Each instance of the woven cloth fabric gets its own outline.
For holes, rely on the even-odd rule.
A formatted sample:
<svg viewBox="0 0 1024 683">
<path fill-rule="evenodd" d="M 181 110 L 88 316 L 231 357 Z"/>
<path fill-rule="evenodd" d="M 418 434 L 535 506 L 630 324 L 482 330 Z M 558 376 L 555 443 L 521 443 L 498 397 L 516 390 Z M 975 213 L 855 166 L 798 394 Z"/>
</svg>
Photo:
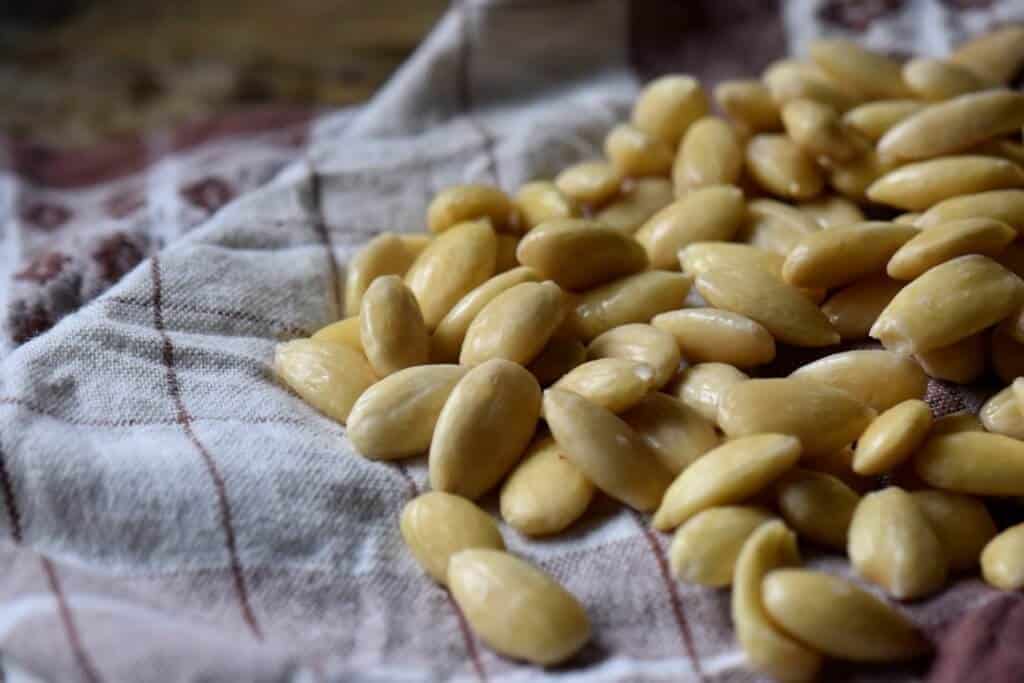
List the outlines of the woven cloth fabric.
<svg viewBox="0 0 1024 683">
<path fill-rule="evenodd" d="M 505 527 L 507 546 L 554 575 L 587 606 L 595 638 L 569 666 L 545 671 L 497 656 L 475 639 L 448 594 L 423 575 L 404 549 L 396 527 L 400 507 L 427 486 L 423 459 L 398 464 L 370 462 L 353 453 L 342 427 L 311 409 L 275 380 L 270 364 L 275 342 L 307 334 L 338 317 L 344 266 L 359 247 L 380 231 L 422 232 L 426 203 L 441 186 L 466 181 L 492 182 L 506 189 L 600 153 L 603 134 L 625 114 L 642 78 L 672 68 L 713 80 L 750 75 L 823 32 L 849 35 L 893 52 L 941 53 L 967 36 L 1024 15 L 1020 2 L 797 0 L 782 7 L 739 0 L 675 3 L 646 0 L 468 0 L 454 4 L 422 47 L 368 106 L 329 114 L 280 112 L 230 119 L 73 156 L 5 144 L 0 179 L 0 267 L 5 315 L 0 394 L 0 634 L 3 674 L 13 681 L 626 681 L 753 681 L 731 632 L 728 593 L 677 583 L 667 572 L 667 536 L 652 531 L 647 518 L 599 500 L 584 521 L 556 540 L 530 541 Z M 962 614 L 996 596 L 976 578 L 964 578 L 937 597 L 904 609 L 936 638 Z M 829 668 L 826 680 L 914 681 L 928 675 L 923 665 L 909 668 Z M 939 413 L 978 408 L 980 395 L 934 382 L 928 398 Z M 813 565 L 848 575 L 840 557 L 811 557 Z"/>
</svg>

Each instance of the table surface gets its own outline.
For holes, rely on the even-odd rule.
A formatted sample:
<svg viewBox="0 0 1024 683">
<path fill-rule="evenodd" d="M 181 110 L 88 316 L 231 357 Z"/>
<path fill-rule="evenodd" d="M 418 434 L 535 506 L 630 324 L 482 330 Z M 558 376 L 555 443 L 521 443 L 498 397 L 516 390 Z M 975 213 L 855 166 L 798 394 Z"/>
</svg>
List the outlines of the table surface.
<svg viewBox="0 0 1024 683">
<path fill-rule="evenodd" d="M 448 4 L 445 0 L 255 0 L 88 0 L 81 10 L 55 24 L 32 27 L 0 25 L 0 131 L 15 138 L 64 147 L 83 147 L 114 137 L 177 124 L 222 112 L 267 104 L 324 107 L 342 106 L 366 100 L 422 40 Z"/>
</svg>

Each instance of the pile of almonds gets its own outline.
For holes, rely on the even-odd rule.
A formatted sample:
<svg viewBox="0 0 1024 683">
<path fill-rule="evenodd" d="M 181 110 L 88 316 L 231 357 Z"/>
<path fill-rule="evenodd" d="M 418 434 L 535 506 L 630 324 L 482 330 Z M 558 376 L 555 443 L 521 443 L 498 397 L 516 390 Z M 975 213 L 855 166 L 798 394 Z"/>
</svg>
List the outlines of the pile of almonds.
<svg viewBox="0 0 1024 683">
<path fill-rule="evenodd" d="M 277 349 L 277 373 L 305 401 L 343 424 L 355 449 L 374 461 L 428 455 L 431 491 L 410 502 L 401 515 L 401 534 L 426 573 L 448 589 L 481 639 L 502 654 L 542 665 L 561 663 L 580 649 L 591 635 L 585 608 L 549 575 L 507 552 L 496 522 L 473 502 L 498 489 L 503 522 L 526 536 L 556 535 L 580 520 L 598 491 L 638 511 L 653 513 L 653 527 L 673 533 L 670 569 L 679 580 L 732 589 L 732 614 L 738 639 L 752 667 L 785 681 L 814 679 L 826 656 L 869 663 L 923 656 L 930 644 L 897 608 L 845 579 L 800 568 L 798 541 L 846 553 L 856 575 L 897 601 L 933 595 L 959 574 L 978 570 L 991 585 L 1012 591 L 1024 587 L 1024 525 L 998 530 L 985 498 L 1024 498 L 1024 94 L 1007 89 L 1007 80 L 1024 61 L 1024 28 L 1006 28 L 963 46 L 947 60 L 915 59 L 903 65 L 842 40 L 813 43 L 809 61 L 777 61 L 757 80 L 722 82 L 713 94 L 727 119 L 712 114 L 699 82 L 681 74 L 659 78 L 643 89 L 629 121 L 612 128 L 605 141 L 606 159 L 576 164 L 552 179 L 525 183 L 513 197 L 490 185 L 460 185 L 439 192 L 428 207 L 426 235 L 383 234 L 370 242 L 348 267 L 344 319 Z M 979 415 L 958 414 L 935 419 L 923 399 L 929 378 L 973 383 L 991 369 L 1008 386 L 989 400 Z M 783 378 L 760 371 L 784 346 L 821 349 L 872 337 L 884 348 L 833 352 Z M 887 221 L 864 220 L 864 209 L 893 217 Z"/>
</svg>

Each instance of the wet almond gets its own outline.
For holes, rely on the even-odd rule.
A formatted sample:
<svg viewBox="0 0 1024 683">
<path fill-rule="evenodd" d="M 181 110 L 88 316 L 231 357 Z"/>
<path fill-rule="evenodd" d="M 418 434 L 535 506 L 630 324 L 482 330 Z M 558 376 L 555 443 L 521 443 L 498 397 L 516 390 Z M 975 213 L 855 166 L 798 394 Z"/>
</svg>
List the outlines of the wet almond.
<svg viewBox="0 0 1024 683">
<path fill-rule="evenodd" d="M 624 177 L 638 177 L 654 175 L 662 175 L 668 172 L 673 162 L 673 150 L 668 143 L 629 124 L 619 124 L 612 129 L 605 138 L 604 145 L 605 155 Z"/>
<path fill-rule="evenodd" d="M 801 454 L 800 442 L 796 438 L 780 434 L 761 433 L 744 438 L 735 438 L 704 454 L 678 475 L 669 488 L 651 523 L 659 530 L 667 531 L 675 528 L 699 512 L 712 507 L 742 502 L 770 485 L 797 462 Z"/>
<path fill-rule="evenodd" d="M 620 413 L 634 406 L 653 388 L 655 376 L 652 368 L 645 364 L 622 358 L 604 358 L 582 363 L 553 384 L 553 388 L 573 392 L 614 413 Z"/>
<path fill-rule="evenodd" d="M 927 377 L 913 360 L 889 351 L 870 349 L 841 352 L 830 355 L 801 367 L 792 373 L 791 377 L 818 381 L 843 390 L 879 413 L 909 399 L 923 399 L 927 388 Z"/>
<path fill-rule="evenodd" d="M 690 362 L 723 362 L 739 368 L 749 368 L 772 361 L 775 356 L 775 343 L 773 337 L 762 325 L 740 314 L 713 308 L 692 308 L 666 312 L 654 317 L 652 325 L 673 335 L 679 345 L 682 356 Z"/>
<path fill-rule="evenodd" d="M 472 369 L 460 380 L 444 405 L 435 427 L 429 451 L 429 471 L 431 488 L 477 499 L 496 485 L 518 462 L 534 433 L 540 413 L 541 391 L 534 377 L 522 367 L 510 361 L 495 359 L 486 362 Z M 502 434 L 497 440 L 494 434 Z"/>
<path fill-rule="evenodd" d="M 872 201 L 911 211 L 925 210 L 944 200 L 963 195 L 998 190 L 1018 188 L 1024 186 L 1024 170 L 1013 162 L 995 157 L 975 155 L 960 155 L 927 160 L 902 166 L 885 174 L 867 188 L 866 194 Z"/>
<path fill-rule="evenodd" d="M 493 186 L 478 184 L 468 184 L 448 187 L 437 194 L 431 202 L 427 211 L 427 226 L 432 233 L 441 233 L 460 223 L 482 219 L 488 219 L 494 227 L 500 230 L 512 227 L 511 219 L 513 208 L 510 200 L 501 190 Z"/>
<path fill-rule="evenodd" d="M 654 372 L 652 387 L 660 388 L 670 380 L 678 368 L 681 360 L 678 347 L 674 339 L 669 333 L 649 325 L 635 324 L 623 325 L 604 333 L 593 340 L 588 348 L 589 359 L 614 358 L 630 360 L 644 364 Z"/>
<path fill-rule="evenodd" d="M 884 273 L 888 262 L 895 252 L 918 233 L 917 228 L 888 222 L 865 222 L 814 233 L 802 238 L 788 255 L 783 268 L 783 277 L 789 284 L 800 287 L 836 288 L 871 275 Z"/>
<path fill-rule="evenodd" d="M 501 489 L 500 508 L 502 518 L 511 526 L 521 533 L 531 536 L 542 536 L 556 534 L 567 528 L 583 515 L 594 496 L 595 488 L 576 466 L 567 459 L 551 437 L 544 437 L 532 442 L 522 461 L 508 477 Z"/>
<path fill-rule="evenodd" d="M 361 394 L 374 383 L 377 379 L 364 356 L 345 344 L 308 339 L 299 339 L 279 344 L 275 350 L 274 367 L 278 376 L 306 402 L 329 417 L 345 424 L 354 404 Z"/>
<path fill-rule="evenodd" d="M 695 78 L 687 75 L 667 75 L 654 80 L 643 89 L 634 106 L 631 119 L 633 125 L 651 135 L 664 141 L 673 147 L 679 143 L 686 131 L 692 123 L 706 114 L 708 109 L 707 97 L 700 84 Z"/>
<path fill-rule="evenodd" d="M 717 117 L 705 117 L 691 125 L 682 141 L 672 169 L 673 180 L 677 195 L 682 195 L 693 189 L 718 185 L 734 185 L 738 182 L 743 166 L 743 152 L 738 135 L 728 123 Z"/>
<path fill-rule="evenodd" d="M 557 389 L 548 389 L 544 394 L 544 414 L 556 442 L 567 458 L 582 471 L 585 477 L 610 496 L 639 511 L 651 511 L 657 507 L 672 477 L 657 460 L 637 434 L 621 418 L 573 393 Z"/>
<path fill-rule="evenodd" d="M 677 398 L 711 423 L 717 424 L 719 402 L 726 391 L 736 384 L 745 381 L 750 378 L 741 371 L 730 365 L 722 363 L 701 363 L 687 367 L 682 371 L 671 387 L 671 393 Z"/>
<path fill-rule="evenodd" d="M 956 492 L 986 496 L 1024 496 L 1024 442 L 1004 435 L 975 431 L 967 431 L 942 434 L 929 438 L 913 457 L 914 468 L 921 479 L 936 488 Z"/>
<path fill-rule="evenodd" d="M 773 519 L 772 515 L 763 509 L 747 506 L 722 506 L 703 510 L 678 528 L 669 550 L 670 567 L 674 576 L 680 580 L 710 587 L 725 587 L 732 583 L 736 562 L 745 541 L 763 524 Z"/>
<path fill-rule="evenodd" d="M 897 98 L 909 96 L 910 92 L 903 78 L 901 67 L 897 62 L 883 55 L 864 48 L 852 41 L 843 39 L 815 40 L 809 47 L 810 56 L 815 63 L 838 81 L 845 84 L 853 90 L 864 94 L 871 99 Z"/>
<path fill-rule="evenodd" d="M 1024 232 L 1024 190 L 1010 189 L 984 192 L 951 198 L 937 204 L 924 213 L 917 221 L 917 225 L 924 229 L 957 220 L 969 218 L 986 218 L 1000 221 L 1009 225 L 1019 232 Z"/>
<path fill-rule="evenodd" d="M 520 242 L 517 252 L 518 261 L 569 290 L 585 290 L 620 277 L 640 272 L 648 266 L 646 252 L 635 240 L 619 231 L 590 221 L 575 219 L 564 219 L 544 223 L 529 232 Z"/>
<path fill-rule="evenodd" d="M 425 364 L 430 355 L 430 338 L 417 301 L 409 289 L 397 275 L 377 277 L 367 290 L 361 302 L 360 319 L 360 340 L 369 363 L 379 377 L 383 377 L 408 367 Z"/>
<path fill-rule="evenodd" d="M 570 166 L 557 175 L 554 182 L 557 188 L 567 199 L 575 204 L 598 206 L 608 203 L 618 194 L 622 183 L 622 176 L 619 170 L 610 163 L 602 161 L 589 161 Z"/>
<path fill-rule="evenodd" d="M 676 476 L 699 457 L 719 444 L 719 438 L 712 423 L 675 398 L 662 393 L 653 393 L 645 396 L 634 406 L 622 415 L 623 420 L 633 429 L 667 471 Z"/>
<path fill-rule="evenodd" d="M 621 278 L 586 292 L 580 296 L 569 316 L 570 324 L 582 339 L 588 341 L 616 327 L 632 323 L 646 323 L 657 314 L 681 307 L 694 280 L 688 275 L 658 271 L 649 271 Z"/>
<path fill-rule="evenodd" d="M 678 267 L 678 251 L 689 244 L 706 241 L 728 241 L 736 234 L 746 217 L 742 190 L 732 186 L 715 186 L 695 190 L 656 213 L 636 232 L 636 240 L 644 247 L 652 268 L 673 269 Z"/>
<path fill-rule="evenodd" d="M 858 441 L 854 454 L 853 469 L 860 475 L 876 475 L 885 473 L 899 466 L 911 456 L 929 435 L 932 424 L 932 414 L 928 405 L 921 400 L 909 399 L 887 409 L 871 422 Z"/>
<path fill-rule="evenodd" d="M 400 517 L 400 531 L 407 546 L 419 564 L 434 580 L 443 585 L 447 585 L 447 571 L 450 558 L 457 553 L 470 548 L 487 548 L 504 551 L 504 542 L 495 522 L 489 515 L 467 499 L 444 492 L 432 491 L 421 495 L 405 504 Z"/>
<path fill-rule="evenodd" d="M 495 358 L 510 360 L 521 365 L 526 365 L 538 355 L 562 323 L 566 313 L 565 295 L 557 284 L 547 281 L 542 283 L 526 282 L 516 285 L 501 293 L 483 307 L 467 330 L 460 355 L 460 364 L 473 366 Z"/>
<path fill-rule="evenodd" d="M 933 267 L 957 257 L 970 254 L 997 255 L 1016 238 L 1017 232 L 1005 223 L 987 218 L 968 218 L 940 224 L 922 231 L 901 247 L 891 258 L 886 269 L 890 277 L 901 280 L 912 280 Z"/>
<path fill-rule="evenodd" d="M 358 316 L 363 295 L 375 278 L 385 275 L 404 275 L 418 255 L 400 236 L 392 233 L 383 233 L 370 241 L 364 248 L 359 251 L 346 268 L 345 293 L 345 316 Z"/>
</svg>

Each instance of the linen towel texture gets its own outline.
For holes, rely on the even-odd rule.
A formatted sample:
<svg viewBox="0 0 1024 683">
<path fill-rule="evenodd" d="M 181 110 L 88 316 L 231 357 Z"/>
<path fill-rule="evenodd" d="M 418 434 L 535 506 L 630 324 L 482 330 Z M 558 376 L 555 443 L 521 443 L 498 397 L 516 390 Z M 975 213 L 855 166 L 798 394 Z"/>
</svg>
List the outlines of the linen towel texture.
<svg viewBox="0 0 1024 683">
<path fill-rule="evenodd" d="M 470 0 L 454 3 L 420 49 L 369 105 L 334 113 L 284 112 L 235 117 L 76 156 L 47 154 L 7 142 L 0 160 L 0 267 L 5 315 L 0 381 L 0 647 L 4 675 L 11 681 L 695 681 L 754 681 L 732 636 L 728 593 L 676 582 L 667 569 L 668 536 L 652 531 L 647 518 L 600 500 L 585 520 L 557 539 L 532 542 L 503 527 L 508 547 L 554 575 L 587 606 L 596 635 L 568 666 L 545 671 L 497 656 L 473 636 L 448 594 L 423 574 L 402 546 L 396 519 L 404 503 L 427 487 L 423 458 L 400 464 L 371 462 L 354 453 L 341 426 L 316 412 L 276 381 L 271 366 L 274 345 L 338 319 L 345 265 L 360 247 L 381 231 L 423 232 L 426 203 L 438 189 L 457 182 L 490 182 L 508 190 L 600 153 L 605 131 L 624 118 L 642 80 L 666 70 L 687 71 L 709 81 L 748 76 L 821 34 L 847 35 L 890 52 L 941 54 L 965 38 L 1004 22 L 1024 20 L 1020 2 L 853 2 L 798 0 L 781 6 L 732 0 L 680 3 L 645 0 Z M 999 595 L 972 577 L 905 610 L 936 637 L 961 616 Z M 904 668 L 829 667 L 826 680 L 910 681 L 929 675 L 925 664 Z M 982 394 L 933 382 L 928 397 L 939 414 L 979 407 Z M 813 556 L 812 565 L 848 575 L 844 560 Z"/>
</svg>

